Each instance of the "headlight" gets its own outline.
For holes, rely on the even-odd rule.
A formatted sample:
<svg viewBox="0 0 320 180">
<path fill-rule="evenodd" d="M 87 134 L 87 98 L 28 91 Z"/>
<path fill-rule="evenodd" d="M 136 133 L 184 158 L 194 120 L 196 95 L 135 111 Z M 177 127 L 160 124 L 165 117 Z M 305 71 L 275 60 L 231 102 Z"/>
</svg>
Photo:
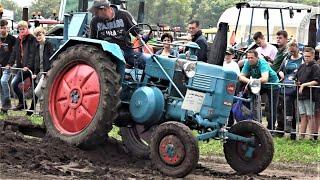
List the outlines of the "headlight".
<svg viewBox="0 0 320 180">
<path fill-rule="evenodd" d="M 251 92 L 254 94 L 259 94 L 261 89 L 261 83 L 259 79 L 254 79 L 250 82 L 249 86 L 250 84 Z"/>
<path fill-rule="evenodd" d="M 184 72 L 188 78 L 190 78 L 194 77 L 196 73 L 195 71 L 196 63 L 192 62 L 188 62 L 184 64 L 183 67 Z"/>
</svg>

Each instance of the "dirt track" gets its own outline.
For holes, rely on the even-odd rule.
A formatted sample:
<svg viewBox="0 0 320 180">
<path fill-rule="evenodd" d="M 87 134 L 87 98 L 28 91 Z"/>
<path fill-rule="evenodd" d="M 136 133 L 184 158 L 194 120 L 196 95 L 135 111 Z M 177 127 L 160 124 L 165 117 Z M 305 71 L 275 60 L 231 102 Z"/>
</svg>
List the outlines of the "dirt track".
<svg viewBox="0 0 320 180">
<path fill-rule="evenodd" d="M 127 155 L 124 151 L 121 143 L 111 138 L 107 143 L 92 150 L 82 150 L 64 143 L 59 140 L 48 137 L 39 138 L 29 137 L 22 134 L 13 126 L 8 126 L 5 128 L 0 123 L 0 179 L 95 179 L 172 179 L 161 174 L 153 168 L 151 162 L 147 160 L 138 160 Z M 203 180 L 208 179 L 320 179 L 316 172 L 316 167 L 297 167 L 273 164 L 265 171 L 259 175 L 245 176 L 239 176 L 226 164 L 222 158 L 202 157 L 198 167 L 185 179 L 199 179 Z M 313 172 L 305 170 L 313 168 Z"/>
</svg>

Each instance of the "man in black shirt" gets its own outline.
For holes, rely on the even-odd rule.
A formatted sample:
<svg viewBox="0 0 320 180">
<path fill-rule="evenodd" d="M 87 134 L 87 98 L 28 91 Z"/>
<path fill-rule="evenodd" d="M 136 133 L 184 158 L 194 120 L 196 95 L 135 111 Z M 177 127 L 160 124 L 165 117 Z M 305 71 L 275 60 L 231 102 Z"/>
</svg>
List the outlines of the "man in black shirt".
<svg viewBox="0 0 320 180">
<path fill-rule="evenodd" d="M 202 35 L 202 31 L 200 29 L 200 24 L 198 20 L 191 20 L 188 24 L 188 31 L 191 35 L 192 39 L 191 40 L 199 45 L 200 49 L 198 50 L 196 54 L 199 61 L 202 61 L 207 62 L 207 52 L 208 46 L 206 38 Z"/>
<path fill-rule="evenodd" d="M 134 65 L 135 60 L 134 57 L 135 53 L 131 47 L 131 38 L 128 32 L 126 33 L 131 27 L 137 24 L 131 14 L 127 11 L 119 9 L 116 6 L 110 5 L 110 2 L 106 0 L 95 0 L 92 7 L 89 9 L 95 16 L 92 20 L 90 24 L 90 38 L 97 39 L 106 40 L 106 41 L 118 44 L 124 52 L 124 57 L 129 65 Z M 130 31 L 131 34 L 138 37 L 140 30 L 137 26 L 137 28 L 132 28 Z M 143 68 L 144 66 L 144 61 L 142 61 L 137 65 Z"/>
<path fill-rule="evenodd" d="M 0 20 L 0 65 L 1 67 L 5 67 L 7 65 L 11 55 L 16 39 L 15 37 L 9 34 L 8 33 L 8 22 L 5 20 Z M 2 68 L 0 72 L 1 82 L 1 87 L 0 85 L 1 91 L 1 102 L 2 106 L 1 111 L 2 113 L 6 113 L 8 109 L 12 108 L 11 107 L 10 96 L 10 90 L 8 82 L 10 77 L 10 71 L 11 70 Z"/>
</svg>

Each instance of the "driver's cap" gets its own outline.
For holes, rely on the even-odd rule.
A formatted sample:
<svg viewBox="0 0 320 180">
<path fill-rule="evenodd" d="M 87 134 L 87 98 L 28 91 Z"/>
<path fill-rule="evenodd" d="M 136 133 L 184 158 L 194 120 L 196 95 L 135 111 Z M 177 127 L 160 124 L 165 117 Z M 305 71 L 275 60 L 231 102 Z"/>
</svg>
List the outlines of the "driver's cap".
<svg viewBox="0 0 320 180">
<path fill-rule="evenodd" d="M 110 2 L 107 0 L 94 0 L 92 7 L 88 10 L 91 11 L 94 9 L 102 9 L 110 6 Z"/>
</svg>

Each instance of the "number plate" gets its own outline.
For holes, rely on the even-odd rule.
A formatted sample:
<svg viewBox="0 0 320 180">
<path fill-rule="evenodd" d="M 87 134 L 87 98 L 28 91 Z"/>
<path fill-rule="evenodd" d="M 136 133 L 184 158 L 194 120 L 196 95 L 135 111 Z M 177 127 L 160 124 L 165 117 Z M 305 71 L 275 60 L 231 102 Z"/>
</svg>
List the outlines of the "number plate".
<svg viewBox="0 0 320 180">
<path fill-rule="evenodd" d="M 196 113 L 200 112 L 202 106 L 205 98 L 205 93 L 200 92 L 188 89 L 184 100 L 182 105 L 182 109 L 183 109 L 195 112 Z"/>
</svg>

